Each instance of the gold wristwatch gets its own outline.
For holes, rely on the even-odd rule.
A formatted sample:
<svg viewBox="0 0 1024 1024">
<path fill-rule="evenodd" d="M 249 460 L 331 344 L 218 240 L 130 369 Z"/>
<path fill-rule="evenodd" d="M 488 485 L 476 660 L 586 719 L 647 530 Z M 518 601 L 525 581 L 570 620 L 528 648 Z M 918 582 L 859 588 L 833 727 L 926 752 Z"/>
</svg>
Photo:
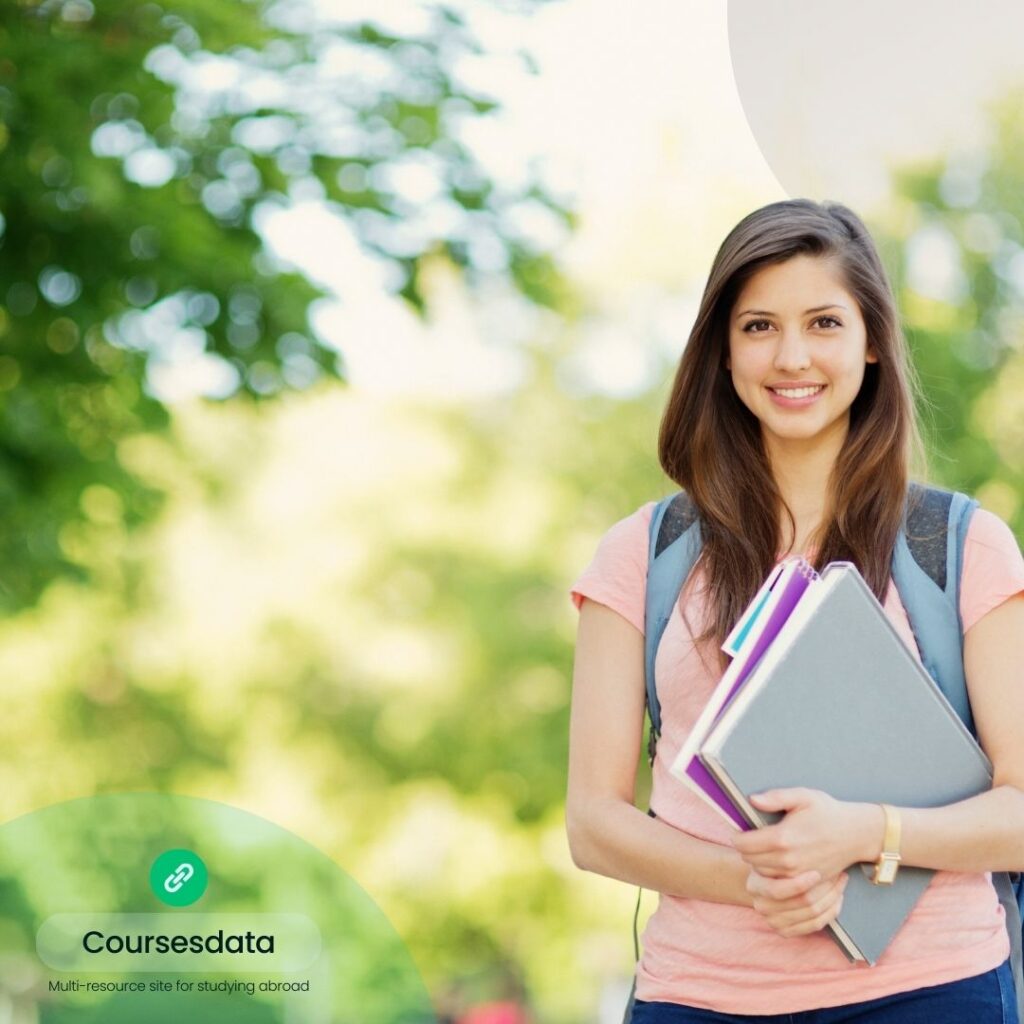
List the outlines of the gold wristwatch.
<svg viewBox="0 0 1024 1024">
<path fill-rule="evenodd" d="M 884 802 L 881 806 L 885 815 L 885 831 L 882 851 L 875 865 L 875 870 L 871 881 L 877 885 L 891 885 L 895 878 L 901 861 L 900 850 L 901 826 L 899 812 L 896 808 Z"/>
</svg>

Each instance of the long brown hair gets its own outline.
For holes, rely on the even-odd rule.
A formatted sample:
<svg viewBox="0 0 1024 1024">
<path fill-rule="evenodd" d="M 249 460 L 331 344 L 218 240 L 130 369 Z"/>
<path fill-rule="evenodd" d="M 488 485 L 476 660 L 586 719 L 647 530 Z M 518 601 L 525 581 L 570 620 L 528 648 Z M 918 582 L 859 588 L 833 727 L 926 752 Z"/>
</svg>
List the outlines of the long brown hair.
<svg viewBox="0 0 1024 1024">
<path fill-rule="evenodd" d="M 798 199 L 770 204 L 746 216 L 726 237 L 714 260 L 695 323 L 682 356 L 659 431 L 659 458 L 664 471 L 691 496 L 699 511 L 704 544 L 701 559 L 708 583 L 708 626 L 697 639 L 722 642 L 775 563 L 781 543 L 779 517 L 783 510 L 796 526 L 776 484 L 764 446 L 759 422 L 739 398 L 726 368 L 729 314 L 744 284 L 762 268 L 804 254 L 830 258 L 859 305 L 869 341 L 879 361 L 867 364 L 861 389 L 851 405 L 849 432 L 831 473 L 823 522 L 817 532 L 816 568 L 838 559 L 853 561 L 880 602 L 887 590 L 892 552 L 902 520 L 911 472 L 924 467 L 923 450 L 914 412 L 917 386 L 892 291 L 873 240 L 859 217 L 842 204 Z"/>
</svg>

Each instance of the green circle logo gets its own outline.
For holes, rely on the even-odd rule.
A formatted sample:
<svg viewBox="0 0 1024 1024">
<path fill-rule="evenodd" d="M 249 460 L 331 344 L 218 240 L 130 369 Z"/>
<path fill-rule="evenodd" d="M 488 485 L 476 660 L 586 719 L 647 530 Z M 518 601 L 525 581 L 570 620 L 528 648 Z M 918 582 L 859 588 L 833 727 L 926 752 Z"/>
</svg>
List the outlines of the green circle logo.
<svg viewBox="0 0 1024 1024">
<path fill-rule="evenodd" d="M 206 891 L 208 879 L 206 866 L 197 854 L 187 849 L 175 849 L 164 852 L 154 861 L 150 870 L 150 885 L 156 897 L 169 906 L 183 907 L 195 903 Z"/>
</svg>

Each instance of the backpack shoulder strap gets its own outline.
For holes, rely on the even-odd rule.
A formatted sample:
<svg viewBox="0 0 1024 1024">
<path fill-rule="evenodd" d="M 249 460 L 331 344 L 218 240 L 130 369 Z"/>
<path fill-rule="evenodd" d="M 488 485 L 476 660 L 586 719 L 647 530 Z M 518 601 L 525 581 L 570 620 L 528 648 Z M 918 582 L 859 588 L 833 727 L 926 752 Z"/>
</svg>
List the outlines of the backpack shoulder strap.
<svg viewBox="0 0 1024 1024">
<path fill-rule="evenodd" d="M 893 553 L 893 578 L 906 611 L 925 666 L 970 731 L 975 734 L 963 665 L 963 633 L 959 597 L 966 532 L 978 502 L 960 493 L 912 483 L 908 496 L 907 516 Z M 1019 1018 L 1024 1023 L 1024 942 L 1021 937 L 1024 914 L 1024 884 L 1020 873 L 991 872 L 992 882 L 1003 910 L 1010 943 L 1010 958 Z"/>
<path fill-rule="evenodd" d="M 924 666 L 965 724 L 974 734 L 974 726 L 969 703 L 963 666 L 963 635 L 959 597 L 964 544 L 971 516 L 978 502 L 964 494 L 912 483 L 909 489 L 904 526 L 898 535 L 892 556 L 892 576 L 918 646 Z"/>
<path fill-rule="evenodd" d="M 698 513 L 694 503 L 685 492 L 680 491 L 663 499 L 656 505 L 651 518 L 645 612 L 645 676 L 647 709 L 652 723 L 648 751 L 651 761 L 661 729 L 660 706 L 655 682 L 654 663 L 659 644 L 683 586 L 700 553 L 702 542 Z"/>
<path fill-rule="evenodd" d="M 969 729 L 974 732 L 963 667 L 963 643 L 959 596 L 964 544 L 970 518 L 978 502 L 964 494 L 912 482 L 909 488 L 904 526 L 897 536 L 892 559 L 892 576 L 915 637 L 925 667 Z M 652 722 L 650 755 L 661 729 L 660 710 L 653 667 L 658 646 L 679 595 L 702 549 L 698 511 L 691 498 L 681 491 L 663 499 L 655 506 L 650 523 L 645 623 L 645 675 L 647 708 Z"/>
</svg>

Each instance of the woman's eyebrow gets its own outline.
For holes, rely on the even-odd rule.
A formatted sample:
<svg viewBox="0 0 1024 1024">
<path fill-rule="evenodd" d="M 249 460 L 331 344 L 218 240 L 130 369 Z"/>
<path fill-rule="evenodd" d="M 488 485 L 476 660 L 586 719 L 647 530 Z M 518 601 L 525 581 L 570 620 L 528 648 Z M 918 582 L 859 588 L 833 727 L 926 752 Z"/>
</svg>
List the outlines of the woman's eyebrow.
<svg viewBox="0 0 1024 1024">
<path fill-rule="evenodd" d="M 828 309 L 836 308 L 847 309 L 845 305 L 838 303 L 833 303 L 811 308 L 804 311 L 804 316 L 816 312 L 821 312 Z M 777 315 L 770 311 L 749 309 L 742 311 L 736 315 L 736 318 L 749 314 L 754 315 L 772 316 Z"/>
</svg>

